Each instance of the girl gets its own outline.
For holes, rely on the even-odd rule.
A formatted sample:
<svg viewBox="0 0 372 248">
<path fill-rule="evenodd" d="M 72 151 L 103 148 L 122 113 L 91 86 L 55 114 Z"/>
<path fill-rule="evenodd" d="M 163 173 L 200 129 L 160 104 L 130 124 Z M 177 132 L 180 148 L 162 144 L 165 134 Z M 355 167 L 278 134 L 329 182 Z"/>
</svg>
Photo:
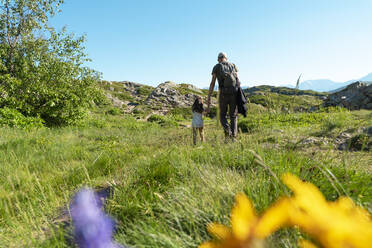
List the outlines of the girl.
<svg viewBox="0 0 372 248">
<path fill-rule="evenodd" d="M 203 115 L 202 117 L 204 110 L 203 101 L 201 97 L 199 95 L 195 100 L 193 105 L 192 108 L 193 117 L 192 119 L 193 139 L 193 144 L 196 145 L 197 133 L 198 130 L 199 132 L 201 141 L 204 142 L 203 123 Z"/>
</svg>

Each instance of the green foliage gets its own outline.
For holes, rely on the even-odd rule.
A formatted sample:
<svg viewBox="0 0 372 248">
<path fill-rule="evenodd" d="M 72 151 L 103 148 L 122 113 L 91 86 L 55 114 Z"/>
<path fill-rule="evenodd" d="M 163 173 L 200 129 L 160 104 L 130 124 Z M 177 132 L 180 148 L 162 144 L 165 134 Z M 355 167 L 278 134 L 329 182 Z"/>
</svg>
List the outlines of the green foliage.
<svg viewBox="0 0 372 248">
<path fill-rule="evenodd" d="M 182 117 L 184 119 L 190 119 L 192 116 L 192 109 L 189 107 L 185 108 L 187 107 L 176 107 L 172 109 L 171 108 L 170 114 L 173 115 Z"/>
<path fill-rule="evenodd" d="M 327 96 L 327 93 L 318 92 L 310 90 L 301 90 L 293 88 L 283 87 L 279 87 L 266 85 L 262 85 L 260 86 L 255 86 L 250 88 L 244 89 L 244 92 L 249 95 L 250 95 L 255 92 L 268 93 L 275 93 L 283 95 L 293 95 L 300 96 L 305 95 L 317 97 L 322 97 Z"/>
<path fill-rule="evenodd" d="M 23 247 L 25 243 L 30 247 L 70 247 L 69 230 L 61 221 L 69 219 L 67 214 L 62 216 L 69 201 L 77 190 L 85 185 L 98 189 L 109 188 L 111 193 L 105 205 L 105 210 L 117 220 L 118 226 L 115 238 L 118 242 L 131 247 L 196 247 L 209 238 L 205 226 L 211 222 L 228 224 L 235 193 L 244 192 L 251 199 L 259 214 L 278 198 L 289 193 L 278 179 L 284 173 L 290 172 L 316 185 L 328 200 L 335 200 L 341 196 L 348 196 L 372 213 L 372 194 L 370 164 L 372 157 L 371 151 L 341 152 L 333 148 L 319 149 L 313 146 L 302 149 L 288 149 L 287 144 L 320 129 L 320 122 L 308 125 L 292 125 L 291 121 L 282 123 L 282 132 L 276 132 L 272 125 L 266 124 L 248 135 L 240 134 L 236 143 L 225 144 L 222 128 L 217 126 L 215 120 L 205 120 L 205 131 L 207 142 L 197 147 L 192 146 L 191 128 L 173 127 L 165 128 L 151 122 L 137 121 L 132 117 L 123 115 L 106 115 L 104 110 L 100 115 L 93 112 L 86 127 L 45 128 L 28 131 L 1 127 L 0 160 L 0 226 L 1 232 L 0 247 Z M 296 247 L 297 241 L 301 236 L 296 229 L 288 229 L 270 236 L 266 247 Z M 353 116 L 352 125 L 359 126 L 363 123 L 371 124 L 370 111 L 361 115 L 357 112 L 345 112 Z M 250 150 L 254 150 L 262 159 L 267 167 L 256 162 Z M 341 113 L 320 113 L 319 116 L 336 116 Z M 272 117 L 276 126 L 280 117 Z"/>
<path fill-rule="evenodd" d="M 125 101 L 133 101 L 134 99 L 134 98 L 129 92 L 125 92 L 126 91 L 122 92 L 113 92 L 112 94 L 119 99 Z"/>
<path fill-rule="evenodd" d="M 121 110 L 118 108 L 113 107 L 111 108 L 110 109 L 106 111 L 106 114 L 114 115 L 118 115 L 122 114 Z"/>
<path fill-rule="evenodd" d="M 162 126 L 178 126 L 178 124 L 174 119 L 164 116 L 153 114 L 155 115 L 151 115 L 147 120 L 148 122 L 152 122 L 160 124 Z"/>
<path fill-rule="evenodd" d="M 239 120 L 238 124 L 238 128 L 241 132 L 246 133 L 251 133 L 259 128 L 259 126 L 257 122 L 251 121 L 248 119 L 244 118 L 243 120 Z"/>
<path fill-rule="evenodd" d="M 149 96 L 153 90 L 153 87 L 143 85 L 143 86 L 140 87 L 136 90 L 137 94 L 138 94 L 142 96 Z"/>
<path fill-rule="evenodd" d="M 16 110 L 7 108 L 0 108 L 0 126 L 6 126 L 20 128 L 27 129 L 34 128 L 38 128 L 43 126 L 43 121 L 41 118 L 35 117 L 26 117 Z"/>
<path fill-rule="evenodd" d="M 323 113 L 299 113 L 295 114 L 273 113 L 265 113 L 260 115 L 254 114 L 250 114 L 245 118 L 239 119 L 238 127 L 244 132 L 251 132 L 259 129 L 265 127 L 271 127 L 278 126 L 276 127 L 291 126 L 297 126 L 295 127 L 308 126 L 314 124 L 320 124 L 327 116 Z"/>
<path fill-rule="evenodd" d="M 178 85 L 177 89 L 180 94 L 183 95 L 189 94 L 200 95 L 201 92 L 199 91 L 193 90 L 192 88 L 188 88 L 192 85 L 186 84 L 178 84 L 177 87 Z M 203 95 L 206 96 L 206 95 L 202 90 Z"/>
<path fill-rule="evenodd" d="M 85 117 L 88 109 L 92 103 L 98 104 L 104 102 L 102 93 L 98 90 L 97 85 L 99 74 L 81 65 L 90 60 L 85 56 L 83 44 L 86 37 L 75 37 L 71 34 L 67 34 L 65 29 L 57 33 L 53 28 L 47 26 L 49 17 L 54 15 L 63 0 L 40 1 L 31 0 L 2 1 L 0 21 L 5 26 L 0 32 L 0 51 L 2 55 L 0 75 L 0 92 L 2 96 L 0 103 L 0 107 L 7 107 L 16 109 L 24 115 L 33 117 L 40 116 L 49 126 L 56 125 L 67 125 L 76 123 Z"/>
<path fill-rule="evenodd" d="M 324 118 L 324 123 L 323 121 L 322 126 L 323 130 L 329 132 L 333 130 L 338 128 L 339 129 L 345 126 L 350 122 L 351 118 L 351 116 L 349 112 L 340 111 L 342 112 L 338 112 L 338 114 L 334 115 L 326 115 L 327 118 Z M 336 111 L 338 111 L 338 109 L 333 109 Z M 327 110 L 330 111 L 330 110 L 331 109 Z"/>
<path fill-rule="evenodd" d="M 360 150 L 368 151 L 372 149 L 372 137 L 369 136 L 365 134 L 359 134 L 352 137 L 349 143 L 350 143 L 348 147 L 351 150 L 362 151 Z"/>
<path fill-rule="evenodd" d="M 209 113 L 206 115 L 211 118 L 215 118 L 217 115 L 217 111 L 218 111 L 217 107 L 210 107 Z"/>
<path fill-rule="evenodd" d="M 339 109 L 335 109 L 335 112 L 330 112 L 333 109 L 328 109 L 328 112 L 323 111 L 308 113 L 296 113 L 292 114 L 278 113 L 264 113 L 260 114 L 256 113 L 249 113 L 247 117 L 239 119 L 238 126 L 243 132 L 251 132 L 256 131 L 262 128 L 273 127 L 284 127 L 288 126 L 297 127 L 305 127 L 313 125 L 318 125 L 323 130 L 322 134 L 329 132 L 336 128 L 340 129 L 349 125 L 353 119 L 353 118 L 350 112 L 339 111 Z"/>
<path fill-rule="evenodd" d="M 275 93 L 263 93 L 265 94 L 252 95 L 248 97 L 250 103 L 258 104 L 270 109 L 281 110 L 285 108 L 292 111 L 305 111 L 313 107 L 319 107 L 322 101 L 316 97 L 307 95 L 303 95 L 299 96 L 295 95 L 287 95 Z"/>
</svg>

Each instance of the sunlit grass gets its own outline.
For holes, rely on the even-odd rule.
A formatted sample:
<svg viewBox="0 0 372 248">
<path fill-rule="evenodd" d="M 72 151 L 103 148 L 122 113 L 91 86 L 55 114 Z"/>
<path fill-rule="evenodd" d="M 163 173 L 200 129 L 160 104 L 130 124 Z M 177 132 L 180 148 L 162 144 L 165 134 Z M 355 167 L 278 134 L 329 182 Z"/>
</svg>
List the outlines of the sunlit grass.
<svg viewBox="0 0 372 248">
<path fill-rule="evenodd" d="M 340 152 L 331 147 L 313 147 L 304 148 L 287 145 L 302 138 L 326 131 L 322 121 L 307 125 L 291 125 L 282 126 L 262 125 L 257 131 L 241 135 L 237 143 L 224 144 L 222 131 L 216 128 L 215 120 L 206 121 L 206 143 L 192 146 L 191 128 L 164 126 L 119 115 L 94 114 L 86 126 L 55 129 L 42 129 L 29 131 L 5 128 L 1 128 L 0 148 L 0 247 L 69 247 L 68 229 L 57 228 L 55 221 L 74 193 L 84 185 L 99 188 L 110 186 L 113 193 L 108 200 L 107 209 L 119 222 L 116 238 L 121 243 L 136 247 L 196 247 L 209 238 L 205 226 L 211 222 L 229 224 L 229 212 L 233 204 L 233 196 L 238 192 L 245 192 L 260 213 L 286 192 L 284 187 L 278 179 L 284 173 L 289 172 L 317 185 L 328 200 L 335 200 L 342 195 L 350 196 L 355 202 L 371 211 L 372 189 L 370 172 L 372 157 L 371 152 Z M 277 233 L 268 239 L 271 247 L 285 247 L 296 246 L 299 233 L 290 229 Z M 330 131 L 332 136 L 353 126 L 370 124 L 370 112 L 356 113 Z M 252 150 L 259 155 L 268 167 L 262 166 L 252 154 Z M 335 113 L 336 118 L 346 113 Z"/>
</svg>

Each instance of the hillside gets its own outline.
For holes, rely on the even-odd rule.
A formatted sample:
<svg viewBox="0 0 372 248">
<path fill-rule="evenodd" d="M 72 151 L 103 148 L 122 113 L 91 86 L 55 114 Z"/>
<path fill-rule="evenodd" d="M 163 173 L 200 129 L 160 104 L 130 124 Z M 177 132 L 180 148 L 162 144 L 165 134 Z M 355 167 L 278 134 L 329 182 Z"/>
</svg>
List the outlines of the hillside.
<svg viewBox="0 0 372 248">
<path fill-rule="evenodd" d="M 106 96 L 110 99 L 114 106 L 121 108 L 124 113 L 133 114 L 139 118 L 146 119 L 151 115 L 155 114 L 159 115 L 176 114 L 180 114 L 186 117 L 191 117 L 191 107 L 196 96 L 202 96 L 206 102 L 208 90 L 204 89 L 200 89 L 190 84 L 176 84 L 172 82 L 167 82 L 160 84 L 156 87 L 152 87 L 131 82 L 103 82 L 102 86 L 105 91 Z M 324 99 L 327 97 L 327 94 L 308 90 L 300 90 L 283 87 L 265 86 L 258 86 L 249 88 L 244 90 L 249 100 L 249 110 L 254 111 L 258 110 L 265 111 L 275 111 L 296 112 L 313 111 L 320 108 Z M 212 117 L 215 115 L 217 102 L 217 91 L 212 96 Z"/>
<path fill-rule="evenodd" d="M 207 90 L 201 90 L 190 84 L 176 84 L 172 82 L 166 82 L 158 85 L 156 88 L 149 86 L 131 82 L 110 82 L 104 81 L 102 83 L 102 87 L 105 91 L 105 95 L 110 99 L 113 105 L 122 109 L 124 113 L 133 114 L 139 118 L 146 119 L 151 115 L 156 114 L 161 115 L 165 115 L 169 113 L 178 114 L 189 116 L 191 115 L 191 108 L 196 96 L 201 96 L 206 99 L 208 92 Z M 216 94 L 213 94 L 212 99 L 212 107 L 214 110 L 217 102 Z"/>
<path fill-rule="evenodd" d="M 258 105 L 260 105 L 266 109 L 279 111 L 290 112 L 296 112 L 313 111 L 318 109 L 322 106 L 323 101 L 327 96 L 327 94 L 308 90 L 301 90 L 284 87 L 277 87 L 264 85 L 262 86 L 257 86 L 249 88 L 244 90 L 249 100 L 249 102 Z"/>
</svg>

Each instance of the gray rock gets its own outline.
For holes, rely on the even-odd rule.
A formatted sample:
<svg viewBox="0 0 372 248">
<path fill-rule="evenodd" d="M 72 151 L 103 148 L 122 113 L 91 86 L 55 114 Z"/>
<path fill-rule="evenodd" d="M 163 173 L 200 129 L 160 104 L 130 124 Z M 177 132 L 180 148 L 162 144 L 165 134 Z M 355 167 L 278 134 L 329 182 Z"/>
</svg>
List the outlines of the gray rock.
<svg viewBox="0 0 372 248">
<path fill-rule="evenodd" d="M 116 107 L 120 107 L 120 108 L 125 104 L 127 103 L 123 101 L 122 101 L 119 99 L 109 94 L 105 94 L 108 99 L 111 100 L 112 104 Z"/>
<path fill-rule="evenodd" d="M 347 108 L 351 110 L 355 110 L 363 108 L 368 109 L 372 109 L 372 96 L 371 98 L 372 90 L 372 84 L 369 82 L 362 82 L 358 81 L 349 85 L 344 89 L 338 92 L 329 95 L 325 101 L 323 106 L 339 106 Z"/>
<path fill-rule="evenodd" d="M 196 97 L 197 96 L 203 94 L 201 90 L 192 85 L 185 84 L 179 85 L 172 82 L 166 82 L 157 86 L 145 101 L 145 104 L 152 105 L 157 105 L 161 104 L 163 109 L 170 109 L 176 107 L 191 107 Z M 185 89 L 192 92 L 183 93 Z M 212 106 L 215 106 L 216 102 L 212 102 Z M 179 88 L 182 86 L 182 89 Z"/>
<path fill-rule="evenodd" d="M 305 146 L 315 144 L 321 145 L 325 145 L 329 143 L 328 142 L 324 137 L 319 138 L 315 137 L 309 137 L 299 142 L 300 145 L 304 145 Z"/>
</svg>

